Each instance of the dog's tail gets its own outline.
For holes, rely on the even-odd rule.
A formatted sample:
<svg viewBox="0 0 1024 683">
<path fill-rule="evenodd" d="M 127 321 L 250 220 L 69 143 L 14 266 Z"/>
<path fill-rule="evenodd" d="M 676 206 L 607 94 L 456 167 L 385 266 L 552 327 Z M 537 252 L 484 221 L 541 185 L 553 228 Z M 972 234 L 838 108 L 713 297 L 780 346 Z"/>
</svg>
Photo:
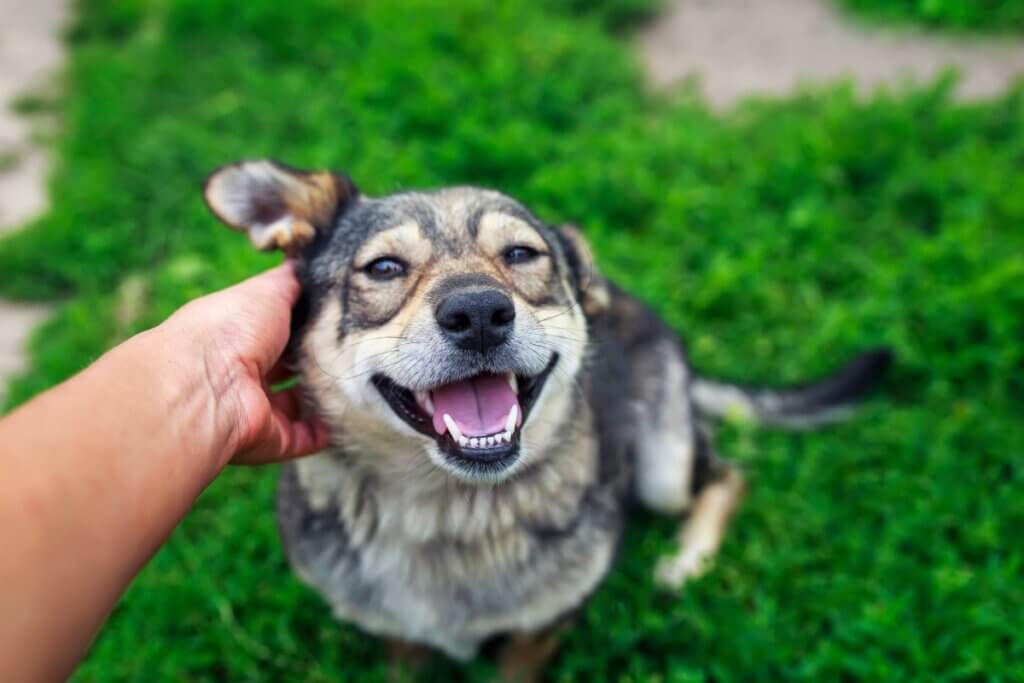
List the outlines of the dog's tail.
<svg viewBox="0 0 1024 683">
<path fill-rule="evenodd" d="M 734 416 L 764 424 L 793 428 L 805 428 L 839 420 L 848 415 L 859 401 L 869 393 L 885 374 L 892 362 L 892 352 L 885 348 L 876 348 L 861 353 L 836 373 L 820 380 L 791 387 L 771 388 L 732 384 L 696 376 L 691 385 L 691 396 L 699 411 L 713 417 Z"/>
</svg>

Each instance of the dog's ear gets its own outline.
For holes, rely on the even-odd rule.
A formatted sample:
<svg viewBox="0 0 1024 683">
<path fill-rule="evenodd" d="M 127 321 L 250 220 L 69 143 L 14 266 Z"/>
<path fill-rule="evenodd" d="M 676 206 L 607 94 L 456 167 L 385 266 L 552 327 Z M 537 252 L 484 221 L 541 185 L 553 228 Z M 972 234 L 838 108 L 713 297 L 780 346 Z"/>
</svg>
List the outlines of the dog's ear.
<svg viewBox="0 0 1024 683">
<path fill-rule="evenodd" d="M 591 248 L 579 229 L 572 225 L 565 224 L 558 227 L 555 232 L 564 252 L 572 280 L 576 290 L 577 297 L 585 313 L 589 315 L 596 315 L 607 309 L 610 299 L 607 283 L 597 270 Z"/>
<path fill-rule="evenodd" d="M 210 175 L 204 186 L 204 198 L 211 211 L 229 227 L 247 232 L 253 245 L 260 250 L 280 249 L 292 256 L 331 230 L 338 212 L 358 196 L 358 190 L 348 178 L 331 172 L 308 172 L 292 169 L 272 161 L 261 160 L 242 162 L 220 168 Z"/>
</svg>

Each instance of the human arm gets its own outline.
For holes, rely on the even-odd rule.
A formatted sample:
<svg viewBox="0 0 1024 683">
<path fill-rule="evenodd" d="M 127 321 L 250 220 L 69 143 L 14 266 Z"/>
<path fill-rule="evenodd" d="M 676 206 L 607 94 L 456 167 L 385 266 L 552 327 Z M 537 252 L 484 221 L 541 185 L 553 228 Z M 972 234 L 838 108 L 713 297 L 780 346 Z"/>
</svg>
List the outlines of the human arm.
<svg viewBox="0 0 1024 683">
<path fill-rule="evenodd" d="M 289 263 L 230 288 L 189 303 L 158 327 L 137 335 L 104 355 L 86 370 L 0 420 L 0 544 L 0 595 L 0 670 L 5 680 L 59 680 L 67 677 L 126 586 L 183 517 L 197 496 L 229 462 L 252 464 L 272 462 L 313 452 L 326 445 L 326 431 L 316 420 L 302 419 L 298 388 L 270 395 L 267 384 L 284 376 L 277 362 L 288 340 L 290 312 L 300 290 Z"/>
</svg>

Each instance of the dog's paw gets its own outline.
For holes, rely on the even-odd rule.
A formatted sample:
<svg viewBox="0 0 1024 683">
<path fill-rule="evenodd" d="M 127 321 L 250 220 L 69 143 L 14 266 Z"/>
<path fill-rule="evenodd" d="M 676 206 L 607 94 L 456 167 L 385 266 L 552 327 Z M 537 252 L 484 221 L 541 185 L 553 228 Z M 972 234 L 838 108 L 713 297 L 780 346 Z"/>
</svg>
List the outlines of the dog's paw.
<svg viewBox="0 0 1024 683">
<path fill-rule="evenodd" d="M 702 576 L 710 569 L 712 558 L 710 554 L 696 553 L 680 553 L 676 555 L 662 557 L 655 567 L 654 576 L 655 583 L 661 588 L 672 591 L 679 591 L 687 581 Z"/>
</svg>

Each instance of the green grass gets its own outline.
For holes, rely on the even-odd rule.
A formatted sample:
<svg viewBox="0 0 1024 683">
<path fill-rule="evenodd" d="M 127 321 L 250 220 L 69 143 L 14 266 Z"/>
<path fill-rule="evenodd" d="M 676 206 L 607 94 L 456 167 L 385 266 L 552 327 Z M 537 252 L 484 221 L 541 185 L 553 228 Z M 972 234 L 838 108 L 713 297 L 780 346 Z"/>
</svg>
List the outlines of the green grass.
<svg viewBox="0 0 1024 683">
<path fill-rule="evenodd" d="M 752 102 L 719 117 L 689 94 L 662 100 L 645 94 L 616 22 L 650 9 L 651 2 L 494 3 L 483 0 L 381 0 L 341 3 L 86 0 L 74 31 L 69 94 L 56 105 L 64 120 L 51 211 L 30 230 L 0 243 L 0 295 L 65 301 L 56 317 L 34 336 L 34 369 L 12 389 L 15 403 L 71 374 L 131 331 L 156 323 L 184 301 L 273 263 L 207 216 L 198 192 L 205 173 L 224 161 L 268 155 L 299 165 L 346 169 L 371 195 L 405 187 L 468 182 L 496 186 L 520 197 L 552 221 L 570 219 L 585 227 L 606 272 L 655 305 L 686 338 L 700 368 L 748 380 L 794 380 L 825 371 L 862 346 L 890 343 L 900 359 L 882 395 L 848 424 L 816 433 L 785 434 L 726 425 L 719 443 L 749 474 L 750 492 L 714 571 L 675 599 L 656 593 L 649 578 L 655 557 L 670 547 L 673 523 L 641 515 L 629 534 L 619 566 L 582 615 L 552 671 L 552 680 L 659 682 L 786 680 L 1010 681 L 1024 679 L 1024 545 L 1024 401 L 1024 92 L 970 107 L 949 101 L 949 84 L 860 102 L 842 85 L 783 101 Z M 80 681 L 233 680 L 384 681 L 381 645 L 332 620 L 321 600 L 288 573 L 271 513 L 274 470 L 231 470 L 212 487 L 120 603 L 77 677 Z M 462 668 L 440 660 L 420 679 L 485 681 L 492 672 L 485 662 Z"/>
<path fill-rule="evenodd" d="M 879 20 L 913 23 L 960 32 L 1024 32 L 1024 0 L 838 0 L 841 4 L 851 10 Z"/>
</svg>

